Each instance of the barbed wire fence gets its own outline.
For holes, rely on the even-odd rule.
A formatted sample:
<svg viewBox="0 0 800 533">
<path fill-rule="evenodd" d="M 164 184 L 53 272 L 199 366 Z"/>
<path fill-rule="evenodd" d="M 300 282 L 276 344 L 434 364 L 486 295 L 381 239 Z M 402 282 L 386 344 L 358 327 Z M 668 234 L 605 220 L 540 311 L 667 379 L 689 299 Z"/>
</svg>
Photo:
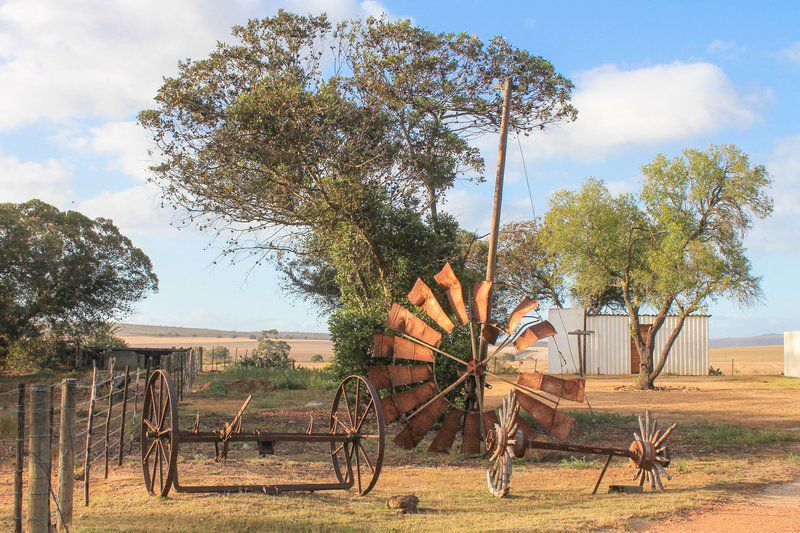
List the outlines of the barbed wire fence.
<svg viewBox="0 0 800 533">
<path fill-rule="evenodd" d="M 72 522 L 75 486 L 78 482 L 83 489 L 83 506 L 90 504 L 90 488 L 98 479 L 107 479 L 111 466 L 122 467 L 126 456 L 134 452 L 140 436 L 141 410 L 147 377 L 154 368 L 116 368 L 112 358 L 107 369 L 93 368 L 91 378 L 83 381 L 71 378 L 54 383 L 27 385 L 21 382 L 15 388 L 0 392 L 0 413 L 14 409 L 16 421 L 5 415 L 0 431 L 0 457 L 14 457 L 14 482 L 0 484 L 0 530 L 45 532 L 55 529 L 68 532 Z M 160 357 L 156 367 L 168 370 L 174 379 L 179 399 L 194 385 L 201 368 L 202 350 L 194 349 Z"/>
</svg>

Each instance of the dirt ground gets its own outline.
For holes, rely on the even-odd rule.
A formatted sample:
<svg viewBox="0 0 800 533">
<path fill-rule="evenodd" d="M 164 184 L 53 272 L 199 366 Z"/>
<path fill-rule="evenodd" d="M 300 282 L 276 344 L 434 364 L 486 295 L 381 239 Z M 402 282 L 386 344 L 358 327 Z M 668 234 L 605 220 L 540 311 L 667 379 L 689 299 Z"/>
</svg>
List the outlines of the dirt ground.
<svg viewBox="0 0 800 533">
<path fill-rule="evenodd" d="M 672 441 L 673 459 L 666 493 L 635 495 L 607 494 L 608 483 L 630 484 L 632 471 L 624 460 L 613 460 L 598 496 L 589 495 L 602 463 L 597 458 L 548 453 L 531 454 L 515 463 L 510 496 L 499 501 L 486 492 L 484 459 L 452 455 L 436 456 L 425 453 L 431 434 L 415 451 L 401 451 L 391 440 L 399 429 L 396 424 L 388 428 L 385 460 L 379 483 L 370 494 L 361 498 L 351 491 L 271 496 L 247 494 L 172 494 L 165 500 L 147 496 L 134 453 L 121 469 L 113 467 L 108 480 L 102 480 L 102 470 L 95 471 L 90 507 L 82 507 L 79 494 L 73 531 L 143 530 L 220 531 L 307 530 L 408 530 L 435 531 L 471 528 L 486 530 L 570 531 L 591 529 L 632 530 L 696 530 L 729 531 L 741 524 L 736 515 L 756 511 L 763 517 L 750 531 L 778 526 L 793 531 L 784 511 L 765 500 L 800 475 L 800 380 L 777 377 L 662 378 L 663 390 L 643 392 L 629 390 L 631 377 L 591 377 L 587 382 L 587 397 L 596 413 L 640 413 L 650 408 L 663 428 L 672 421 L 679 424 Z M 261 457 L 249 446 L 235 446 L 226 464 L 213 462 L 213 445 L 181 447 L 179 467 L 182 482 L 219 483 L 237 479 L 243 482 L 331 480 L 330 457 L 324 446 L 279 444 L 276 455 Z M 304 431 L 313 417 L 315 431 L 324 431 L 333 392 L 300 390 L 256 393 L 245 418 L 245 427 L 276 431 Z M 234 392 L 218 398 L 192 396 L 180 404 L 182 428 L 190 428 L 198 410 L 202 428 L 218 428 L 236 412 L 245 394 Z M 637 424 L 629 417 L 598 428 L 583 425 L 570 440 L 598 445 L 627 445 Z M 420 499 L 421 513 L 400 516 L 386 508 L 386 500 L 393 494 L 415 493 Z M 0 486 L 8 487 L 13 476 L 8 456 L 0 464 Z M 496 381 L 487 398 L 490 405 L 496 405 L 508 387 Z M 735 424 L 749 432 L 739 436 L 717 431 L 728 426 L 701 426 L 705 424 Z M 777 430 L 791 438 L 758 442 L 752 438 Z M 10 495 L 0 490 L 0 509 L 10 509 Z M 588 407 L 563 403 L 562 410 L 584 410 Z M 706 522 L 712 516 L 724 522 Z"/>
</svg>

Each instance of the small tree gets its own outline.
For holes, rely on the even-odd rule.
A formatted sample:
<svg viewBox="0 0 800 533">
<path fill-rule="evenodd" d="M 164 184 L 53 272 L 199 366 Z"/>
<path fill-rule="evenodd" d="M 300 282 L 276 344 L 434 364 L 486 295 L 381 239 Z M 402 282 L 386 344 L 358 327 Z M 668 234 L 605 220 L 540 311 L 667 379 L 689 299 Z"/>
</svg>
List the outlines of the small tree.
<svg viewBox="0 0 800 533">
<path fill-rule="evenodd" d="M 223 346 L 216 346 L 212 347 L 206 348 L 206 357 L 212 357 L 216 359 L 228 359 L 230 356 L 230 351 L 227 347 Z"/>
<path fill-rule="evenodd" d="M 284 368 L 291 366 L 291 360 L 289 356 L 291 348 L 287 342 L 272 337 L 278 330 L 263 330 L 258 340 L 258 345 L 249 356 L 243 358 L 239 361 L 239 365 L 246 366 Z"/>
<path fill-rule="evenodd" d="M 83 345 L 98 348 L 124 348 L 128 346 L 127 342 L 122 338 L 115 335 L 118 331 L 118 328 L 109 324 L 101 324 L 94 333 L 81 341 Z"/>
<path fill-rule="evenodd" d="M 315 354 L 311 356 L 310 361 L 313 362 L 323 362 L 324 360 L 323 356 L 320 354 Z"/>
<path fill-rule="evenodd" d="M 751 305 L 761 298 L 760 279 L 752 273 L 743 242 L 754 218 L 764 219 L 772 212 L 772 200 L 765 192 L 771 181 L 764 165 L 750 165 L 748 157 L 734 145 L 710 146 L 706 151 L 684 149 L 682 155 L 671 160 L 660 154 L 643 167 L 642 189 L 639 194 L 612 195 L 601 180 L 589 179 L 578 192 L 560 191 L 553 196 L 545 221 L 548 249 L 560 257 L 571 279 L 573 293 L 580 302 L 596 302 L 607 294 L 619 294 L 629 315 L 631 335 L 640 355 L 639 387 L 651 388 L 666 364 L 670 351 L 688 316 L 705 309 L 709 303 L 731 297 L 743 305 Z M 678 316 L 676 326 L 669 334 L 657 359 L 654 355 L 655 339 L 670 312 Z M 655 313 L 650 330 L 642 331 L 640 315 L 649 310 Z"/>
</svg>

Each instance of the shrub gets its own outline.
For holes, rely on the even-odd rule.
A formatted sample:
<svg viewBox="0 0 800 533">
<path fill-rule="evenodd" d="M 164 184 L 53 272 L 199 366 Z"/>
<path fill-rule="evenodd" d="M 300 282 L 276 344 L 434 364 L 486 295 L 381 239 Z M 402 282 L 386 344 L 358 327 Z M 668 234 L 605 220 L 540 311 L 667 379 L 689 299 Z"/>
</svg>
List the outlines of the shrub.
<svg viewBox="0 0 800 533">
<path fill-rule="evenodd" d="M 242 380 L 249 379 L 263 381 L 271 385 L 273 389 L 294 390 L 300 389 L 315 390 L 333 390 L 338 386 L 339 382 L 329 370 L 321 370 L 302 368 L 295 369 L 289 368 L 251 367 L 236 364 L 226 369 L 215 377 L 221 380 Z"/>
<path fill-rule="evenodd" d="M 215 346 L 206 348 L 206 357 L 212 357 L 212 356 L 216 359 L 228 359 L 230 356 L 230 352 L 228 348 L 223 346 Z"/>
<path fill-rule="evenodd" d="M 265 330 L 260 335 L 257 348 L 253 350 L 251 354 L 243 358 L 239 361 L 239 365 L 246 367 L 277 368 L 286 368 L 292 365 L 292 361 L 289 357 L 291 347 L 287 342 L 270 337 L 278 332 L 275 330 Z"/>
<path fill-rule="evenodd" d="M 375 333 L 381 331 L 386 312 L 382 305 L 377 304 L 363 308 L 342 308 L 335 311 L 331 316 L 328 323 L 334 354 L 331 369 L 334 375 L 340 379 L 353 374 L 364 375 L 369 364 L 373 348 L 373 337 Z"/>
<path fill-rule="evenodd" d="M 319 354 L 315 354 L 311 356 L 310 361 L 313 362 L 323 362 L 324 360 L 323 356 Z"/>
</svg>

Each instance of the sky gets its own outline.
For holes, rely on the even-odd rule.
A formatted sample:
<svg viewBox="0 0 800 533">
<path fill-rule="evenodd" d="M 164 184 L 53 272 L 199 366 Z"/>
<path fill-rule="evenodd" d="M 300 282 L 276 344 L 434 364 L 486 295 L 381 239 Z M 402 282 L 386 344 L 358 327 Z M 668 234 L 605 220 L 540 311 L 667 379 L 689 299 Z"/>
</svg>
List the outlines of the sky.
<svg viewBox="0 0 800 533">
<path fill-rule="evenodd" d="M 746 336 L 800 329 L 796 302 L 800 300 L 800 105 L 797 89 L 800 84 L 800 2 L 540 2 L 337 0 L 328 1 L 48 0 L 0 0 L 0 202 L 21 202 L 33 197 L 96 217 L 109 217 L 152 258 L 161 290 L 140 303 L 127 322 L 247 330 L 265 329 L 326 331 L 326 317 L 282 290 L 280 276 L 268 265 L 213 263 L 219 253 L 206 233 L 172 227 L 172 210 L 160 205 L 158 190 L 147 182 L 149 140 L 135 119 L 138 111 L 149 108 L 164 76 L 175 74 L 178 60 L 205 57 L 218 41 L 229 39 L 231 26 L 284 9 L 302 13 L 327 12 L 333 20 L 383 14 L 393 18 L 408 18 L 430 31 L 467 32 L 488 40 L 496 34 L 553 62 L 556 70 L 574 80 L 573 104 L 579 109 L 578 121 L 509 142 L 502 221 L 528 220 L 532 214 L 525 178 L 526 168 L 538 215 L 545 213 L 548 195 L 559 188 L 577 188 L 589 175 L 605 180 L 614 193 L 638 190 L 641 166 L 661 152 L 673 158 L 684 148 L 705 148 L 710 144 L 735 143 L 750 155 L 753 162 L 766 165 L 772 176 L 776 211 L 769 220 L 755 224 L 746 241 L 755 274 L 761 276 L 766 301 L 754 308 L 740 309 L 735 302 L 721 301 L 709 307 L 711 337 Z M 486 159 L 487 183 L 459 182 L 441 208 L 456 215 L 464 229 L 488 230 L 497 138 L 489 134 L 477 141 Z"/>
</svg>

